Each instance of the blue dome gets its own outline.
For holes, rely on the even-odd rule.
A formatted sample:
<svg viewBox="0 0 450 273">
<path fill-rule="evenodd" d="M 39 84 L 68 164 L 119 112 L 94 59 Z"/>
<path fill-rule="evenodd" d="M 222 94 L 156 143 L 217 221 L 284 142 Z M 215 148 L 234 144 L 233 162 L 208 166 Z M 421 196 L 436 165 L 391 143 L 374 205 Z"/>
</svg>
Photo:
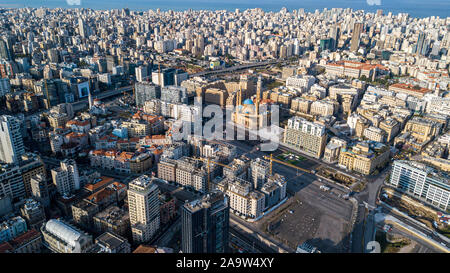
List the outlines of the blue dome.
<svg viewBox="0 0 450 273">
<path fill-rule="evenodd" d="M 243 104 L 246 105 L 253 105 L 254 104 L 252 100 L 248 98 L 249 99 L 244 100 Z"/>
</svg>

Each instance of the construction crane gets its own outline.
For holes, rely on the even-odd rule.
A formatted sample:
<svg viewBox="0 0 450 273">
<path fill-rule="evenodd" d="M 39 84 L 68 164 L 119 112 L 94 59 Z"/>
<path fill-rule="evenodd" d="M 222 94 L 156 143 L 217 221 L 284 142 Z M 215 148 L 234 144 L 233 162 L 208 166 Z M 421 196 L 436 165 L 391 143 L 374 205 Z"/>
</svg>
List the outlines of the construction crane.
<svg viewBox="0 0 450 273">
<path fill-rule="evenodd" d="M 216 162 L 211 160 L 210 157 L 206 158 L 196 157 L 194 157 L 195 160 L 199 160 L 205 162 L 206 162 L 208 177 L 208 192 L 210 189 L 210 164 L 213 163 L 213 164 L 221 166 L 229 169 L 233 169 L 233 168 L 229 166 L 222 163 Z"/>
<path fill-rule="evenodd" d="M 272 154 L 271 153 L 269 158 L 269 156 L 264 156 L 264 160 L 265 159 L 270 161 L 270 175 L 272 175 L 272 168 L 273 162 L 275 162 L 286 166 L 291 167 L 304 172 L 309 173 L 314 173 L 310 170 L 308 170 L 285 162 L 274 158 Z"/>
</svg>

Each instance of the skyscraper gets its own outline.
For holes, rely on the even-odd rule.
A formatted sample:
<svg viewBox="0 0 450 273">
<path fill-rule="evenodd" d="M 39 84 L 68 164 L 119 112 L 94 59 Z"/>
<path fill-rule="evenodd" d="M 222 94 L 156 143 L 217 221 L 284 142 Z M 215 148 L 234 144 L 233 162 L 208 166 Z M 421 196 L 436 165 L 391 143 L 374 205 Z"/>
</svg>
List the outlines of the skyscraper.
<svg viewBox="0 0 450 273">
<path fill-rule="evenodd" d="M 339 25 L 332 27 L 330 33 L 329 38 L 333 39 L 332 40 L 331 44 L 332 42 L 331 49 L 332 51 L 336 49 L 337 45 L 339 39 L 340 27 Z"/>
<path fill-rule="evenodd" d="M 414 45 L 413 49 L 413 53 L 416 54 L 422 54 L 422 48 L 423 48 L 426 36 L 425 35 L 423 32 L 421 32 L 418 37 L 418 41 L 417 41 L 416 45 Z"/>
<path fill-rule="evenodd" d="M 6 115 L 2 115 L 0 118 L 0 160 L 7 163 L 14 163 L 18 164 L 22 162 L 22 155 L 25 153 L 22 136 L 20 130 L 20 121 L 16 118 L 12 116 Z"/>
<path fill-rule="evenodd" d="M 229 229 L 229 204 L 228 197 L 219 191 L 212 191 L 200 199 L 184 204 L 181 210 L 182 224 L 182 252 L 187 253 L 225 253 L 228 251 Z"/>
<path fill-rule="evenodd" d="M 79 18 L 78 22 L 79 30 L 80 35 L 84 38 L 86 38 L 87 34 L 86 30 L 86 26 L 83 20 L 81 19 L 83 18 Z"/>
<path fill-rule="evenodd" d="M 6 42 L 0 39 L 0 59 L 11 60 L 11 55 Z"/>
<path fill-rule="evenodd" d="M 149 241 L 155 234 L 158 230 L 160 226 L 159 190 L 156 184 L 153 183 L 151 178 L 147 175 L 143 175 L 130 182 L 128 192 L 128 201 L 130 221 L 133 240 L 136 243 L 141 243 Z"/>
<path fill-rule="evenodd" d="M 353 52 L 358 50 L 360 42 L 360 36 L 363 30 L 364 24 L 362 23 L 355 23 L 354 26 L 352 35 L 351 44 L 350 50 L 353 51 Z"/>
</svg>

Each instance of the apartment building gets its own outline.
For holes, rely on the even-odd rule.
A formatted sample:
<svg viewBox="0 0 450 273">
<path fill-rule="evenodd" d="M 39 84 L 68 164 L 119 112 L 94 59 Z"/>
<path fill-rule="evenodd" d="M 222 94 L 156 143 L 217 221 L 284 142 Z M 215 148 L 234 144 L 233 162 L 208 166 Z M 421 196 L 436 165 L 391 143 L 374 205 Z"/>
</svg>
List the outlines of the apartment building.
<svg viewBox="0 0 450 273">
<path fill-rule="evenodd" d="M 24 218 L 27 223 L 27 226 L 31 229 L 39 229 L 41 225 L 45 222 L 46 219 L 44 209 L 40 202 L 37 201 L 33 199 L 26 199 L 24 204 L 20 209 L 21 216 Z"/>
<path fill-rule="evenodd" d="M 177 161 L 172 159 L 162 158 L 158 164 L 158 178 L 168 181 L 173 182 L 177 181 L 176 180 L 176 175 Z"/>
<path fill-rule="evenodd" d="M 324 125 L 310 122 L 303 118 L 299 117 L 293 117 L 288 120 L 288 123 L 285 128 L 283 143 L 287 144 L 295 149 L 308 155 L 319 159 L 322 155 L 326 145 L 327 137 Z"/>
<path fill-rule="evenodd" d="M 229 202 L 231 211 L 237 215 L 254 219 L 262 216 L 265 208 L 265 195 L 261 192 L 257 190 L 252 190 L 252 184 L 249 182 L 240 178 L 226 178 L 218 184 L 218 188 L 224 192 L 229 198 Z"/>
<path fill-rule="evenodd" d="M 63 196 L 65 195 L 68 196 L 73 192 L 80 189 L 80 180 L 77 165 L 75 161 L 70 159 L 66 159 L 60 162 L 60 168 L 52 169 L 51 171 L 53 182 L 59 194 Z"/>
<path fill-rule="evenodd" d="M 108 231 L 102 234 L 95 239 L 95 243 L 89 252 L 92 253 L 131 253 L 131 247 L 127 239 L 117 234 Z"/>
<path fill-rule="evenodd" d="M 260 158 L 256 158 L 256 159 L 251 161 L 250 163 L 250 167 L 248 170 L 248 174 L 249 180 L 252 184 L 253 185 L 253 189 L 261 189 L 262 185 L 266 183 L 267 179 L 270 174 L 270 162 L 262 159 Z"/>
<path fill-rule="evenodd" d="M 133 241 L 137 243 L 141 243 L 149 241 L 156 233 L 160 227 L 160 211 L 158 194 L 159 196 L 159 189 L 150 177 L 146 175 L 143 175 L 130 182 L 128 192 L 128 201 L 130 222 Z"/>
</svg>

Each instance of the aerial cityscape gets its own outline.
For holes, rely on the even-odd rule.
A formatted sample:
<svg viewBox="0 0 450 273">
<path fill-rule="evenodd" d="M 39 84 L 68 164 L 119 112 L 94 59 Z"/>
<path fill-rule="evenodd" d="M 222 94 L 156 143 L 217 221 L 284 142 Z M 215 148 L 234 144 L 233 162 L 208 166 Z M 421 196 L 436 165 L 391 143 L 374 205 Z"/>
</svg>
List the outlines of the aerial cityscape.
<svg viewBox="0 0 450 273">
<path fill-rule="evenodd" d="M 327 7 L 323 1 L 307 1 L 304 8 L 263 1 L 260 8 L 247 0 L 238 5 L 212 2 L 203 6 L 197 1 L 171 1 L 140 5 L 136 0 L 123 7 L 118 3 L 69 1 L 28 1 L 0 4 L 0 253 L 178 253 L 266 254 L 283 253 L 450 253 L 450 76 L 450 2 L 435 0 L 436 6 L 428 10 L 412 6 L 383 5 L 380 1 L 362 1 L 353 7 Z M 274 259 L 262 256 L 250 263 L 269 268 Z M 196 265 L 184 260 L 179 267 L 213 267 L 209 260 L 201 261 Z"/>
</svg>

